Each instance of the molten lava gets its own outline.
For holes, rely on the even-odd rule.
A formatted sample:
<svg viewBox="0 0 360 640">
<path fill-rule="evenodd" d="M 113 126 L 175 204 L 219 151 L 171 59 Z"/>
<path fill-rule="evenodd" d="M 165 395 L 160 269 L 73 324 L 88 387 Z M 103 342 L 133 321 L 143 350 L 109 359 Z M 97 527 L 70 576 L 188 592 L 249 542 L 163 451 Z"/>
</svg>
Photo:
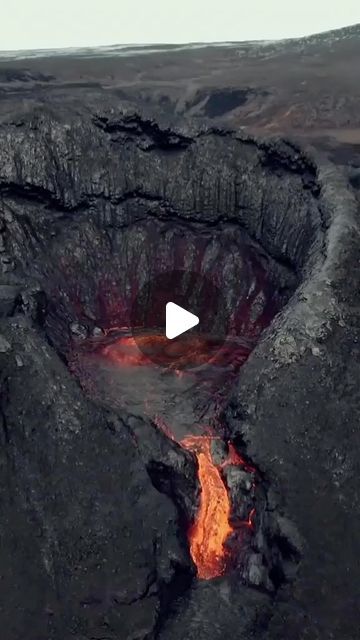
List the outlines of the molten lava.
<svg viewBox="0 0 360 640">
<path fill-rule="evenodd" d="M 200 505 L 196 520 L 189 530 L 190 551 L 197 568 L 199 578 L 208 579 L 223 574 L 226 568 L 226 553 L 224 545 L 232 530 L 229 524 L 231 508 L 230 500 L 224 483 L 219 470 L 212 460 L 211 453 L 211 436 L 189 436 L 181 441 L 182 446 L 196 453 L 198 464 L 198 472 L 201 489 Z"/>
<path fill-rule="evenodd" d="M 128 335 L 116 336 L 110 343 L 103 347 L 102 354 L 117 365 L 132 366 L 151 365 L 152 360 L 156 358 L 157 362 L 167 367 L 170 360 L 176 360 L 176 367 L 199 366 L 210 361 L 215 364 L 226 364 L 230 361 L 234 362 L 236 353 L 237 358 L 242 364 L 248 355 L 249 349 L 230 341 L 224 348 L 219 349 L 219 340 L 206 336 L 191 335 L 176 343 L 171 343 L 163 333 L 155 333 L 148 334 L 140 334 L 135 337 Z M 114 332 L 114 329 L 106 334 L 108 335 Z"/>
<path fill-rule="evenodd" d="M 187 449 L 195 453 L 198 463 L 198 475 L 201 488 L 200 505 L 195 521 L 188 531 L 191 555 L 197 568 L 197 574 L 200 579 L 210 579 L 223 574 L 226 570 L 229 558 L 226 543 L 234 528 L 230 525 L 231 503 L 226 485 L 221 474 L 221 470 L 230 464 L 240 465 L 250 471 L 254 470 L 239 456 L 233 445 L 229 442 L 229 450 L 226 460 L 217 466 L 213 461 L 211 451 L 211 442 L 217 438 L 210 435 L 188 436 L 181 440 L 180 444 Z M 248 520 L 244 521 L 243 526 L 253 528 L 254 508 L 249 515 Z"/>
</svg>

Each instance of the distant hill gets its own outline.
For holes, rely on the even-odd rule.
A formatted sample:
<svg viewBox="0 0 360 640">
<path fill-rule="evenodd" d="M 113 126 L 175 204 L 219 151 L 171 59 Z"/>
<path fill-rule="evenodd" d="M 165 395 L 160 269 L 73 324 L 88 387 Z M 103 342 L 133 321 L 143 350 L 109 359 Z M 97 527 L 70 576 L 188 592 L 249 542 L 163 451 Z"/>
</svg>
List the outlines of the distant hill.
<svg viewBox="0 0 360 640">
<path fill-rule="evenodd" d="M 136 105 L 150 112 L 173 118 L 181 116 L 197 119 L 206 118 L 267 135 L 282 133 L 320 139 L 334 140 L 351 145 L 360 145 L 360 97 L 359 74 L 360 48 L 360 24 L 296 39 L 244 42 L 135 45 L 117 45 L 93 48 L 8 52 L 0 52 L 0 96 L 10 99 L 15 94 L 32 91 L 32 99 L 51 102 L 58 99 L 69 100 L 80 94 L 87 94 L 90 101 L 111 95 L 119 101 Z"/>
</svg>

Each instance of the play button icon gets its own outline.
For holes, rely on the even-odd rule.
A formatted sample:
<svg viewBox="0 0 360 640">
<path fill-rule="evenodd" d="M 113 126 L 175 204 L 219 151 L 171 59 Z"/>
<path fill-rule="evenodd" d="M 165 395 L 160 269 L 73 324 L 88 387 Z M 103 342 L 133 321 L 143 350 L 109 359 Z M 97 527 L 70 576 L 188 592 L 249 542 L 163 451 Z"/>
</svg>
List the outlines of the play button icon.
<svg viewBox="0 0 360 640">
<path fill-rule="evenodd" d="M 197 272 L 184 269 L 175 269 L 154 274 L 139 287 L 131 309 L 131 332 L 136 345 L 145 357 L 144 362 L 150 362 L 166 369 L 187 370 L 201 367 L 213 359 L 215 354 L 221 349 L 226 339 L 230 322 L 226 301 L 222 292 L 209 278 Z"/>
<path fill-rule="evenodd" d="M 195 315 L 173 302 L 168 302 L 166 305 L 166 337 L 171 340 L 184 333 L 199 324 L 199 318 Z"/>
</svg>

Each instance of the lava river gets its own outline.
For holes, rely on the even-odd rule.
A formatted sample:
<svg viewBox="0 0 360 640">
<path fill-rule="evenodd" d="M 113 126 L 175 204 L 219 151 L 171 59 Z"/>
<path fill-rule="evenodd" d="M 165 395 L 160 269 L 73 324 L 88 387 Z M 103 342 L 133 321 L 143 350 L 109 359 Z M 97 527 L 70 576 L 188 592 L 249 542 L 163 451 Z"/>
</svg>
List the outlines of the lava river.
<svg viewBox="0 0 360 640">
<path fill-rule="evenodd" d="M 181 441 L 181 445 L 195 453 L 198 461 L 198 475 L 201 488 L 200 505 L 196 519 L 189 529 L 188 533 L 191 555 L 197 567 L 197 571 L 199 579 L 210 579 L 226 572 L 229 553 L 226 547 L 226 542 L 235 529 L 230 523 L 231 509 L 231 503 L 226 485 L 221 474 L 221 468 L 229 464 L 238 464 L 246 468 L 246 464 L 236 453 L 232 445 L 230 443 L 228 459 L 221 465 L 216 465 L 213 461 L 211 451 L 212 436 L 188 436 Z M 252 509 L 247 520 L 242 523 L 246 527 L 253 527 L 254 510 Z"/>
</svg>

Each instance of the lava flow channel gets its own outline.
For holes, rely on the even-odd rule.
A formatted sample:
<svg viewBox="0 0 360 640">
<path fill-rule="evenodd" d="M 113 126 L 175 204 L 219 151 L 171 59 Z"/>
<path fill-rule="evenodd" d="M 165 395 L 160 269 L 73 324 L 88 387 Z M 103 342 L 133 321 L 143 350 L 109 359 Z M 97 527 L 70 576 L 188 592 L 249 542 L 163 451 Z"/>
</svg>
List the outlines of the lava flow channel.
<svg viewBox="0 0 360 640">
<path fill-rule="evenodd" d="M 196 454 L 198 462 L 198 475 L 201 488 L 200 504 L 196 519 L 188 532 L 191 555 L 197 567 L 198 578 L 209 579 L 224 573 L 226 564 L 225 543 L 232 530 L 229 524 L 231 506 L 228 494 L 219 470 L 212 460 L 211 453 L 211 438 L 207 436 L 188 436 L 181 441 L 182 446 L 192 451 Z"/>
<path fill-rule="evenodd" d="M 194 452 L 198 461 L 198 475 L 201 488 L 200 505 L 195 521 L 188 531 L 191 555 L 197 568 L 197 574 L 200 579 L 210 579 L 225 573 L 227 567 L 228 555 L 226 548 L 226 541 L 235 529 L 230 525 L 231 503 L 227 488 L 221 476 L 221 469 L 230 464 L 239 464 L 244 465 L 244 461 L 238 455 L 234 448 L 230 445 L 228 457 L 220 466 L 215 465 L 212 459 L 211 448 L 212 436 L 188 436 L 179 443 L 184 447 Z M 244 525 L 252 528 L 253 524 L 252 519 L 254 515 L 253 509 Z"/>
</svg>

